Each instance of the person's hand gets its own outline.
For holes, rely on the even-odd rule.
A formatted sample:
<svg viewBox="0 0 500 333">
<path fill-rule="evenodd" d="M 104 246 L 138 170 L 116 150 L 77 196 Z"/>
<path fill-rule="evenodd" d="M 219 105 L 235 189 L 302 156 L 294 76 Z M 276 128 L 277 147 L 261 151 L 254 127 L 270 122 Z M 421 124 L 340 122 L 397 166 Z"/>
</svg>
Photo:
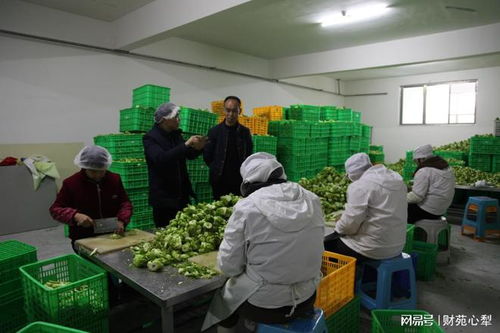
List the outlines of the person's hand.
<svg viewBox="0 0 500 333">
<path fill-rule="evenodd" d="M 208 139 L 209 138 L 198 135 L 193 135 L 195 136 L 191 136 L 186 142 L 186 146 L 199 150 L 203 149 L 207 142 L 208 142 Z"/>
<path fill-rule="evenodd" d="M 75 223 L 76 221 L 77 226 L 86 227 L 84 228 L 94 227 L 95 225 L 95 223 L 93 219 L 86 215 L 81 213 L 76 213 L 74 217 Z"/>
<path fill-rule="evenodd" d="M 120 235 L 124 235 L 125 230 L 125 226 L 124 222 L 120 221 L 117 221 L 117 227 L 114 232 L 115 233 Z"/>
<path fill-rule="evenodd" d="M 186 147 L 193 147 L 194 145 L 194 141 L 196 140 L 196 136 L 191 136 L 185 143 Z"/>
</svg>

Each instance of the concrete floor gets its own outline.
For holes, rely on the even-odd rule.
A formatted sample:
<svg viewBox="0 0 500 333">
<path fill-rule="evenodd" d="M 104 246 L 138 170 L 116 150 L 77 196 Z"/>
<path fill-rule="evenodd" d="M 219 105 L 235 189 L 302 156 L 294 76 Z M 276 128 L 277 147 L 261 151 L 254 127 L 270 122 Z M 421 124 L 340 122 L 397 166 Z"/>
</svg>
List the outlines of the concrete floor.
<svg viewBox="0 0 500 333">
<path fill-rule="evenodd" d="M 454 325 L 442 326 L 445 331 L 451 333 L 500 332 L 500 241 L 477 242 L 466 236 L 461 236 L 459 225 L 452 225 L 451 244 L 451 263 L 447 265 L 441 265 L 437 267 L 434 281 L 418 281 L 418 309 L 426 310 L 436 318 L 440 315 L 465 315 L 471 322 L 467 322 L 467 326 L 459 326 L 454 321 Z M 134 332 L 160 332 L 159 310 L 156 306 L 129 288 L 123 288 L 122 297 L 120 304 L 113 306 L 110 313 L 109 322 L 110 331 L 123 333 Z M 37 247 L 39 260 L 45 259 L 73 252 L 70 246 L 69 239 L 64 238 L 62 225 L 58 227 L 8 235 L 0 236 L 0 241 L 14 239 L 30 244 Z M 203 297 L 188 303 L 180 305 L 175 315 L 176 321 L 176 331 L 184 333 L 199 332 L 208 303 L 207 297 Z M 370 332 L 371 321 L 369 312 L 362 309 L 361 316 L 361 332 Z M 473 316 L 479 319 L 483 315 L 491 315 L 492 326 L 471 326 L 475 320 Z"/>
</svg>

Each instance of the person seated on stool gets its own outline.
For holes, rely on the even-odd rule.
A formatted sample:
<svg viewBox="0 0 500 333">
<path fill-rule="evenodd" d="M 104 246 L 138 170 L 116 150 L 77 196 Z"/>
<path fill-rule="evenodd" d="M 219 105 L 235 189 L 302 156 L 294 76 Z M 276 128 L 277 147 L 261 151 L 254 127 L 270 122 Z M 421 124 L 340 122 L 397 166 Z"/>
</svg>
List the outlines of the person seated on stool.
<svg viewBox="0 0 500 333">
<path fill-rule="evenodd" d="M 283 167 L 273 155 L 261 152 L 249 156 L 242 164 L 240 170 L 243 181 L 241 188 L 243 198 L 235 205 L 225 230 L 224 237 L 219 249 L 218 264 L 222 272 L 229 277 L 225 284 L 215 295 L 205 319 L 202 330 L 220 322 L 217 332 L 243 332 L 249 328 L 236 329 L 239 317 L 252 322 L 270 324 L 285 323 L 298 317 L 312 314 L 314 310 L 315 292 L 321 278 L 324 229 L 324 218 L 319 197 L 294 182 L 287 182 Z"/>
<path fill-rule="evenodd" d="M 455 190 L 455 177 L 447 162 L 442 158 L 433 154 L 431 145 L 427 144 L 419 147 L 414 150 L 413 157 L 417 164 L 417 168 L 414 174 L 414 178 L 412 190 L 407 194 L 408 206 L 408 223 L 412 224 L 423 219 L 429 219 L 434 220 L 438 219 L 445 214 L 453 199 Z"/>
<path fill-rule="evenodd" d="M 373 166 L 367 154 L 363 153 L 356 153 L 345 162 L 346 175 L 353 181 L 348 187 L 347 194 L 347 201 L 344 212 L 336 224 L 334 233 L 325 238 L 325 250 L 354 257 L 359 261 L 387 259 L 400 255 L 404 246 L 406 235 L 407 206 L 406 197 L 406 187 L 400 175 L 380 164 Z"/>
</svg>

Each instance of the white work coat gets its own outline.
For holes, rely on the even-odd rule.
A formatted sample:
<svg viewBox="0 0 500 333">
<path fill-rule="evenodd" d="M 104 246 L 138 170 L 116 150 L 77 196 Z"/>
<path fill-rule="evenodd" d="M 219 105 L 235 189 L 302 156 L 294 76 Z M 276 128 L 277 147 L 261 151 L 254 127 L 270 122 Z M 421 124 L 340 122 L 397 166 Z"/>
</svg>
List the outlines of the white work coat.
<svg viewBox="0 0 500 333">
<path fill-rule="evenodd" d="M 408 195 L 408 203 L 415 203 L 422 209 L 434 215 L 441 215 L 445 214 L 453 199 L 455 191 L 455 177 L 450 167 L 442 170 L 431 167 L 424 167 L 417 171 L 415 175 L 412 190 Z"/>
<path fill-rule="evenodd" d="M 351 249 L 369 258 L 378 259 L 385 259 L 399 255 L 404 247 L 406 236 L 407 214 L 406 187 L 400 175 L 386 168 L 382 165 L 375 165 L 364 172 L 361 178 L 349 185 L 347 192 L 347 202 L 344 213 L 336 224 L 336 231 L 342 235 L 341 240 Z"/>
<path fill-rule="evenodd" d="M 224 274 L 230 277 L 221 291 L 215 297 L 211 305 L 203 326 L 203 330 L 226 318 L 246 300 L 253 305 L 269 309 L 300 304 L 312 296 L 316 289 L 321 277 L 321 266 L 323 250 L 324 218 L 319 198 L 296 183 L 287 182 L 262 188 L 241 200 L 235 205 L 224 234 L 224 238 L 219 249 L 218 264 Z"/>
</svg>

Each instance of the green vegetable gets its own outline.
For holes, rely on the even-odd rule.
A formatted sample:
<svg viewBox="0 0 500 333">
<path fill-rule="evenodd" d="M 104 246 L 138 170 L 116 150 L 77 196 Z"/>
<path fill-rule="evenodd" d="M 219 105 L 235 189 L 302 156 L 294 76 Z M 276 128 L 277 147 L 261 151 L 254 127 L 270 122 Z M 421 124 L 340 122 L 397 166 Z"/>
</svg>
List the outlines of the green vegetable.
<svg viewBox="0 0 500 333">
<path fill-rule="evenodd" d="M 163 267 L 163 263 L 161 259 L 155 259 L 153 260 L 148 262 L 147 265 L 148 270 L 153 271 L 151 272 L 156 272 L 162 269 Z"/>
</svg>

